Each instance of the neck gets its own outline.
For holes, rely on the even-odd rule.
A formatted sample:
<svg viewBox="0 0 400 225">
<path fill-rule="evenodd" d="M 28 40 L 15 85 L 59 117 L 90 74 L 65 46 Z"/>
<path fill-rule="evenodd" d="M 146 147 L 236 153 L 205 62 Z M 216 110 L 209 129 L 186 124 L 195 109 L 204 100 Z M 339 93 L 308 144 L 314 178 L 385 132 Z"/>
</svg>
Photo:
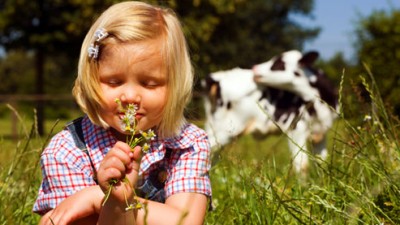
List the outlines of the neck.
<svg viewBox="0 0 400 225">
<path fill-rule="evenodd" d="M 126 142 L 127 138 L 130 135 L 124 134 L 126 133 L 121 133 L 115 129 L 114 128 L 110 128 L 110 130 L 113 136 L 119 141 L 121 141 Z"/>
</svg>

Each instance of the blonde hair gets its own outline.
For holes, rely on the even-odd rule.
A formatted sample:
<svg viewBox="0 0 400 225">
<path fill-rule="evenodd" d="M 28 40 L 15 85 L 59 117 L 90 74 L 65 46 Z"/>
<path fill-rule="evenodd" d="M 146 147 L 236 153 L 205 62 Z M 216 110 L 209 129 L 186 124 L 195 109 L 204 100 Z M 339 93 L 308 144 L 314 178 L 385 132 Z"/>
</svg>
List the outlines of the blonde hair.
<svg viewBox="0 0 400 225">
<path fill-rule="evenodd" d="M 130 1 L 116 4 L 107 9 L 96 21 L 89 30 L 83 42 L 81 50 L 78 68 L 78 73 L 73 90 L 73 94 L 82 111 L 86 113 L 94 124 L 107 128 L 109 127 L 99 114 L 99 110 L 104 103 L 102 90 L 100 88 L 98 73 L 98 58 L 89 57 L 88 53 L 88 49 L 95 41 L 95 32 L 99 29 L 104 29 L 109 35 L 99 43 L 99 55 L 101 55 L 101 51 L 107 44 L 114 43 L 132 43 L 159 38 L 163 41 L 161 51 L 167 73 L 167 89 L 166 104 L 164 110 L 162 119 L 157 129 L 157 134 L 161 137 L 172 137 L 178 135 L 185 122 L 184 113 L 185 108 L 192 96 L 193 76 L 192 66 L 189 55 L 186 41 L 179 20 L 172 10 L 154 6 L 140 2 Z"/>
</svg>

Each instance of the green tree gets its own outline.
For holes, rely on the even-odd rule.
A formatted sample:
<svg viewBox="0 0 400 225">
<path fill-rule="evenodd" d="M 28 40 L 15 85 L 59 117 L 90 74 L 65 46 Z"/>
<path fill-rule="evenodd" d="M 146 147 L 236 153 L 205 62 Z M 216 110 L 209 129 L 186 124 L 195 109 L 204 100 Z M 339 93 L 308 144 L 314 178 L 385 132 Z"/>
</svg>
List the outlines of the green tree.
<svg viewBox="0 0 400 225">
<path fill-rule="evenodd" d="M 210 72 L 221 69 L 229 69 L 235 67 L 249 67 L 257 63 L 265 61 L 274 55 L 286 50 L 293 49 L 302 49 L 304 42 L 308 40 L 316 37 L 319 32 L 319 28 L 306 28 L 301 26 L 291 19 L 290 15 L 295 14 L 310 16 L 313 4 L 313 0 L 284 0 L 202 0 L 186 1 L 182 0 L 176 4 L 175 9 L 182 19 L 189 38 L 189 42 L 196 67 L 196 71 L 202 76 Z"/>
<path fill-rule="evenodd" d="M 367 65 L 374 77 L 382 98 L 388 108 L 392 108 L 397 116 L 400 116 L 400 102 L 397 100 L 400 95 L 400 20 L 400 11 L 390 11 L 392 12 L 376 11 L 369 16 L 360 20 L 356 31 L 357 37 L 357 46 L 359 58 L 359 73 L 365 73 L 366 69 L 363 65 Z"/>
<path fill-rule="evenodd" d="M 320 30 L 316 28 L 309 29 L 301 26 L 291 19 L 290 15 L 294 13 L 310 17 L 314 0 L 169 0 L 150 0 L 146 2 L 168 6 L 175 10 L 181 19 L 190 47 L 196 71 L 200 78 L 212 71 L 237 67 L 248 67 L 268 59 L 273 55 L 294 48 L 301 49 L 304 42 L 315 37 Z M 76 65 L 81 43 L 85 34 L 96 17 L 106 8 L 119 0 L 39 0 L 35 1 L 23 0 L 2 0 L 0 6 L 0 45 L 4 46 L 7 51 L 19 49 L 33 54 L 35 81 L 34 85 L 34 94 L 41 94 L 57 91 L 63 90 L 66 82 L 72 81 L 76 70 Z M 37 106 L 39 133 L 43 134 L 44 105 L 43 101 L 38 101 Z M 52 84 L 60 84 L 61 88 Z M 47 65 L 46 61 L 53 62 Z"/>
<path fill-rule="evenodd" d="M 18 49 L 32 52 L 34 56 L 35 80 L 34 84 L 32 84 L 35 88 L 34 94 L 42 95 L 45 94 L 46 78 L 51 76 L 51 74 L 46 74 L 45 66 L 48 59 L 53 60 L 53 57 L 63 55 L 70 58 L 70 62 L 75 62 L 80 48 L 78 47 L 83 40 L 83 36 L 97 14 L 104 8 L 112 2 L 108 1 L 84 1 L 68 0 L 64 1 L 52 0 L 40 0 L 36 1 L 22 0 L 17 1 L 11 0 L 5 0 L 0 3 L 1 10 L 0 13 L 0 45 L 4 46 L 7 51 Z M 44 129 L 43 125 L 44 117 L 44 101 L 38 100 L 36 106 L 37 110 L 38 126 L 39 134 L 44 134 Z M 63 72 L 68 76 L 74 71 L 70 69 Z M 2 76 L 7 76 L 7 74 L 2 74 Z"/>
<path fill-rule="evenodd" d="M 338 52 L 329 59 L 327 60 L 319 60 L 316 65 L 317 67 L 322 69 L 331 80 L 337 85 L 340 83 L 340 80 L 343 74 L 351 74 L 354 69 L 354 65 L 352 65 L 345 59 L 343 54 L 342 52 Z"/>
<path fill-rule="evenodd" d="M 352 63 L 346 60 L 342 52 L 338 52 L 327 60 L 320 60 L 316 63 L 316 67 L 321 69 L 327 76 L 337 88 L 338 94 L 340 97 L 340 105 L 346 107 L 341 107 L 340 111 L 343 112 L 346 117 L 360 117 L 360 111 L 359 104 L 355 105 L 353 101 L 360 102 L 359 96 L 361 98 L 358 88 L 359 88 L 358 84 L 354 84 L 354 79 L 351 75 L 356 73 L 356 66 Z M 340 87 L 341 81 L 342 83 L 342 87 Z M 343 77 L 343 81 L 341 80 Z"/>
<path fill-rule="evenodd" d="M 0 73 L 2 78 L 0 84 L 0 95 L 11 94 L 9 93 L 29 94 L 34 92 L 33 86 L 31 85 L 34 81 L 33 61 L 33 55 L 27 53 L 23 51 L 11 51 L 4 57 L 0 58 Z"/>
</svg>

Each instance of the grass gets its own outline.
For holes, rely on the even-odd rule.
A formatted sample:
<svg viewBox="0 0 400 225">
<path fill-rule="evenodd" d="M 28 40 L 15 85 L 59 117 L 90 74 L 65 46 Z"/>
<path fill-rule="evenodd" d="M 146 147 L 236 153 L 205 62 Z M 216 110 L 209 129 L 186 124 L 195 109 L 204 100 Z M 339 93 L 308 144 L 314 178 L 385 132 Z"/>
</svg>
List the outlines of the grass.
<svg viewBox="0 0 400 225">
<path fill-rule="evenodd" d="M 207 214 L 206 224 L 383 224 L 400 224 L 400 150 L 398 134 L 399 122 L 389 115 L 379 97 L 379 93 L 373 86 L 373 81 L 368 76 L 361 79 L 373 100 L 372 104 L 355 101 L 349 93 L 341 97 L 342 112 L 329 134 L 329 158 L 324 162 L 310 154 L 311 165 L 308 176 L 301 177 L 292 172 L 290 154 L 283 136 L 274 136 L 264 140 L 256 140 L 249 136 L 241 137 L 222 150 L 211 171 L 214 210 Z M 39 218 L 30 212 L 40 183 L 40 170 L 38 166 L 39 155 L 46 143 L 47 137 L 38 137 L 35 133 L 35 127 L 32 119 L 22 119 L 19 129 L 20 137 L 16 142 L 5 138 L 0 139 L 0 217 L 0 224 L 37 224 Z M 0 126 L 10 128 L 6 123 L 11 120 L 5 118 L 0 121 Z M 351 90 L 342 83 L 341 90 L 345 92 Z M 48 131 L 55 121 L 49 121 L 46 126 Z M 54 130 L 59 129 L 65 121 L 61 121 Z M 354 112 L 358 116 L 348 115 Z"/>
<path fill-rule="evenodd" d="M 322 161 L 310 154 L 311 166 L 308 176 L 304 178 L 292 172 L 290 159 L 285 144 L 280 142 L 276 145 L 265 142 L 256 142 L 248 137 L 241 138 L 231 145 L 224 148 L 219 161 L 213 168 L 212 172 L 213 198 L 216 209 L 207 216 L 207 224 L 400 224 L 400 159 L 399 155 L 400 149 L 398 136 L 399 122 L 387 112 L 377 90 L 369 85 L 374 81 L 366 82 L 369 77 L 359 77 L 371 98 L 373 103 L 356 102 L 352 99 L 341 96 L 342 107 L 350 107 L 343 111 L 329 134 L 329 157 L 326 161 Z M 344 112 L 349 113 L 353 111 L 357 113 L 355 117 L 347 119 Z"/>
<path fill-rule="evenodd" d="M 1 131 L 0 142 L 0 209 L 0 224 L 38 224 L 39 217 L 31 212 L 34 201 L 36 197 L 41 177 L 39 165 L 39 156 L 53 132 L 61 130 L 63 125 L 58 121 L 46 121 L 45 128 L 49 133 L 42 138 L 37 135 L 36 127 L 33 116 L 30 118 L 19 115 L 14 109 L 10 107 L 10 114 L 15 120 L 5 117 L 0 120 Z M 12 127 L 11 123 L 17 121 L 18 136 L 14 138 L 12 134 Z"/>
<path fill-rule="evenodd" d="M 242 140 L 227 148 L 222 158 L 212 171 L 215 210 L 208 217 L 208 224 L 399 224 L 399 173 L 400 165 L 398 153 L 399 148 L 392 145 L 396 142 L 380 143 L 379 139 L 372 139 L 366 138 L 354 147 L 350 138 L 349 143 L 333 131 L 335 141 L 332 145 L 329 159 L 325 163 L 313 158 L 309 176 L 303 179 L 292 173 L 288 153 L 283 151 L 267 154 L 261 150 L 250 160 L 244 156 L 248 151 L 244 152 Z M 342 131 L 346 129 L 346 123 L 338 122 L 336 127 Z M 384 153 L 381 146 L 390 143 Z M 256 149 L 252 149 L 250 154 L 254 154 Z M 287 149 L 282 144 L 281 149 Z M 264 146 L 268 146 L 266 142 Z"/>
</svg>

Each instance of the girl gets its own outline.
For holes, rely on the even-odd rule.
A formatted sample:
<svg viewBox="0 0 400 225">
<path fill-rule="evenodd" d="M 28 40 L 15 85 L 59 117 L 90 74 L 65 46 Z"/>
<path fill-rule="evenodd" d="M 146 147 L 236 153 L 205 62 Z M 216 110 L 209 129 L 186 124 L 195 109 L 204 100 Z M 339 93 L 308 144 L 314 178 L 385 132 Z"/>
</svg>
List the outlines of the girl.
<svg viewBox="0 0 400 225">
<path fill-rule="evenodd" d="M 86 116 L 72 123 L 65 129 L 54 136 L 42 154 L 41 159 L 43 179 L 33 211 L 43 215 L 40 224 L 156 224 L 202 224 L 204 219 L 211 193 L 209 174 L 210 164 L 210 149 L 206 133 L 194 125 L 186 122 L 183 112 L 191 96 L 193 77 L 192 68 L 185 40 L 179 21 L 171 10 L 161 8 L 138 2 L 124 2 L 113 5 L 103 13 L 93 25 L 86 36 L 81 49 L 77 78 L 73 90 L 74 97 Z M 124 115 L 115 99 L 119 99 L 122 106 L 135 105 L 136 109 L 137 130 L 144 131 L 151 129 L 155 130 L 156 136 L 150 143 L 150 150 L 143 155 L 140 147 L 131 148 L 125 141 L 130 134 L 120 126 Z M 141 197 L 136 197 L 134 186 L 137 194 L 141 193 Z"/>
</svg>

